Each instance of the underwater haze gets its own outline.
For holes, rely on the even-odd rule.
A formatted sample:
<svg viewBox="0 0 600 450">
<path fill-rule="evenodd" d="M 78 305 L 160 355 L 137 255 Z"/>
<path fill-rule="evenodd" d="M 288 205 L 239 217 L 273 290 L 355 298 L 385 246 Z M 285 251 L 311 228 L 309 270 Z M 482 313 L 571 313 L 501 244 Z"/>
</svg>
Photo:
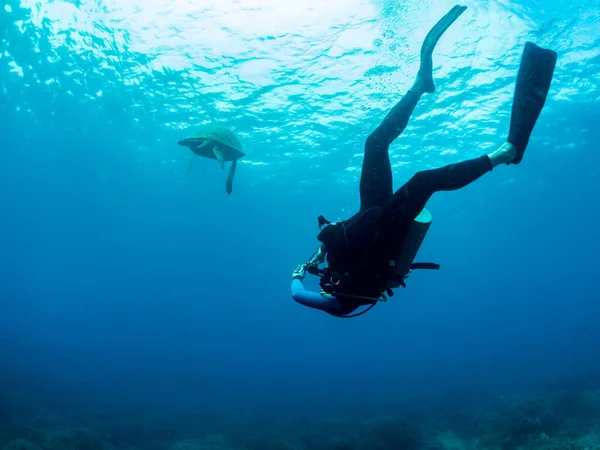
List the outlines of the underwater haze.
<svg viewBox="0 0 600 450">
<path fill-rule="evenodd" d="M 558 60 L 551 90 L 521 165 L 503 166 L 460 191 L 436 193 L 427 205 L 434 221 L 416 259 L 440 263 L 440 271 L 415 271 L 396 295 L 362 316 L 344 320 L 293 302 L 290 292 L 291 274 L 319 246 L 317 216 L 344 220 L 359 208 L 359 181 L 365 139 L 412 84 L 419 67 L 419 51 L 427 31 L 455 4 L 445 0 L 47 0 L 2 0 L 0 12 L 0 448 L 15 450 L 173 449 L 328 450 L 403 449 L 519 449 L 560 437 L 600 436 L 600 297 L 598 291 L 600 143 L 600 3 L 591 0 L 475 0 L 441 39 L 433 55 L 436 92 L 422 97 L 404 133 L 389 148 L 396 189 L 416 172 L 487 154 L 506 140 L 518 63 L 526 40 L 557 51 Z M 553 400 L 558 393 L 578 399 L 557 406 L 570 432 L 554 422 L 506 445 L 506 423 L 472 427 L 486 407 L 507 418 L 505 401 Z M 225 192 L 226 174 L 215 161 L 197 157 L 189 171 L 190 150 L 177 143 L 209 123 L 232 128 L 244 146 L 231 196 Z M 60 444 L 49 433 L 75 425 L 94 435 L 94 444 Z M 573 432 L 572 408 L 596 423 Z M 418 447 L 380 430 L 418 434 Z M 450 433 L 457 439 L 454 447 L 430 439 Z M 27 433 L 2 432 L 4 425 L 28 427 Z M 553 448 L 600 449 L 600 437 L 591 445 Z M 307 275 L 306 286 L 318 289 L 317 278 Z M 528 423 L 546 424 L 538 413 Z M 122 424 L 137 422 L 136 433 Z"/>
</svg>

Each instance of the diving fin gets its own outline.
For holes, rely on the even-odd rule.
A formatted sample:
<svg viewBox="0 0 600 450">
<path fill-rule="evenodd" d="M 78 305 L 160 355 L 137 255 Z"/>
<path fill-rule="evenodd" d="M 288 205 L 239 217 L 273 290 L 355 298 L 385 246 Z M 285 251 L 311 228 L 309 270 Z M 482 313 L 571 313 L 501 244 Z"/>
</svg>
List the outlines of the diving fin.
<svg viewBox="0 0 600 450">
<path fill-rule="evenodd" d="M 443 18 L 439 20 L 436 24 L 428 33 L 421 47 L 420 62 L 420 68 L 417 76 L 423 81 L 425 92 L 432 93 L 436 90 L 433 80 L 433 67 L 432 54 L 437 43 L 446 30 L 462 15 L 467 8 L 466 6 L 455 5 Z"/>
<path fill-rule="evenodd" d="M 226 181 L 226 190 L 227 194 L 231 194 L 232 192 L 233 180 L 234 177 L 237 164 L 237 160 L 233 160 L 231 164 Z"/>
<path fill-rule="evenodd" d="M 514 93 L 511 115 L 509 134 L 507 141 L 516 148 L 517 154 L 511 164 L 520 164 L 533 129 L 545 103 L 550 87 L 557 59 L 557 53 L 551 50 L 542 48 L 530 42 L 526 42 L 521 60 Z"/>
<path fill-rule="evenodd" d="M 220 150 L 216 147 L 213 148 L 213 153 L 218 162 L 222 169 L 224 169 L 225 157 L 224 152 Z"/>
<path fill-rule="evenodd" d="M 190 155 L 188 167 L 188 171 L 191 171 L 193 166 L 194 158 L 195 155 L 192 151 L 192 154 Z"/>
</svg>

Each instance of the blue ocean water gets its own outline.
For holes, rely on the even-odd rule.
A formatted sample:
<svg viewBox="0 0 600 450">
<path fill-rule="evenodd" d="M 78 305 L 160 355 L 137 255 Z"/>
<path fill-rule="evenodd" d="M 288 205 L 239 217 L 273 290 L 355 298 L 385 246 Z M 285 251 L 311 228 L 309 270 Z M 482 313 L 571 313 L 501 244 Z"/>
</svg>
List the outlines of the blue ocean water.
<svg viewBox="0 0 600 450">
<path fill-rule="evenodd" d="M 358 184 L 365 138 L 410 87 L 418 70 L 420 46 L 428 30 L 454 3 L 444 0 L 285 0 L 127 0 L 63 1 L 3 0 L 0 10 L 0 393 L 8 411 L 67 416 L 75 411 L 117 410 L 141 407 L 175 415 L 184 412 L 321 418 L 343 413 L 382 415 L 405 407 L 446 402 L 455 406 L 541 392 L 550 384 L 600 373 L 600 308 L 596 282 L 600 248 L 599 203 L 600 4 L 590 1 L 466 1 L 467 10 L 440 40 L 434 56 L 435 94 L 423 96 L 404 134 L 390 147 L 396 189 L 415 172 L 478 156 L 502 144 L 507 134 L 516 71 L 524 42 L 529 40 L 559 53 L 551 91 L 521 166 L 500 167 L 463 190 L 436 194 L 427 205 L 435 218 L 417 259 L 441 263 L 440 272 L 414 272 L 406 288 L 362 317 L 345 321 L 294 303 L 289 290 L 292 271 L 317 249 L 317 217 L 346 218 L 358 209 Z M 224 193 L 225 173 L 216 162 L 197 158 L 188 172 L 189 150 L 176 143 L 203 125 L 218 122 L 236 131 L 247 154 L 239 163 L 232 195 Z M 316 279 L 307 277 L 307 285 L 316 289 Z"/>
</svg>

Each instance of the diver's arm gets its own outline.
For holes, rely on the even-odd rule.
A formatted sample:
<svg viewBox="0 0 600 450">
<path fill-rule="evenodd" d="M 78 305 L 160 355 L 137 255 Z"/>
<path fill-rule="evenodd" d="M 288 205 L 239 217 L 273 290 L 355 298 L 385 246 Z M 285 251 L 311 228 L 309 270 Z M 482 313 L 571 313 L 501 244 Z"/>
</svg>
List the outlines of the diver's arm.
<svg viewBox="0 0 600 450">
<path fill-rule="evenodd" d="M 326 252 L 322 245 L 312 256 L 308 263 L 299 265 L 295 270 L 292 275 L 291 291 L 293 300 L 301 304 L 313 308 L 329 312 L 334 311 L 341 310 L 342 306 L 337 298 L 330 296 L 324 296 L 319 293 L 305 289 L 303 282 L 306 272 L 309 267 L 316 267 L 324 261 Z"/>
<path fill-rule="evenodd" d="M 312 255 L 310 260 L 309 261 L 306 265 L 307 266 L 317 266 L 325 261 L 325 257 L 326 253 L 324 246 L 325 245 L 321 245 L 317 251 Z"/>
<path fill-rule="evenodd" d="M 292 298 L 297 302 L 305 306 L 329 312 L 342 311 L 342 306 L 337 298 L 332 296 L 324 296 L 319 293 L 305 289 L 302 279 L 298 277 L 294 277 L 292 280 L 291 287 Z"/>
</svg>

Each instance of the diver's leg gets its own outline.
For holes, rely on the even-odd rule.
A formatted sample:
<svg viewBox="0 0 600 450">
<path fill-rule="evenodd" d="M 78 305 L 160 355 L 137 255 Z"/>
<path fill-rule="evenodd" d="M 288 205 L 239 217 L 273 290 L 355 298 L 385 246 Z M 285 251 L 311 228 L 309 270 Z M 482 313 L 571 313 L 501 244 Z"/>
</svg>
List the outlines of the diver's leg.
<svg viewBox="0 0 600 450">
<path fill-rule="evenodd" d="M 385 205 L 384 210 L 392 219 L 399 218 L 411 221 L 420 213 L 433 193 L 440 191 L 457 190 L 469 184 L 500 164 L 520 164 L 532 131 L 546 100 L 549 90 L 557 58 L 555 51 L 541 48 L 529 42 L 525 46 L 519 69 L 512 108 L 509 135 L 506 142 L 498 149 L 482 157 L 432 170 L 417 173 L 405 185 L 401 187 Z"/>
<path fill-rule="evenodd" d="M 473 182 L 489 171 L 496 165 L 500 163 L 498 160 L 494 161 L 489 155 L 484 156 L 435 169 L 422 171 L 415 174 L 411 179 L 395 192 L 391 199 L 384 206 L 384 213 L 393 220 L 411 221 L 418 216 L 431 196 L 436 192 L 457 190 Z"/>
<path fill-rule="evenodd" d="M 434 93 L 432 54 L 437 43 L 443 34 L 467 8 L 462 6 L 454 6 L 428 33 L 422 45 L 420 57 L 420 67 L 416 81 L 408 92 L 392 109 L 377 128 L 366 140 L 364 158 L 362 168 L 360 185 L 361 211 L 377 206 L 383 205 L 392 195 L 392 171 L 388 151 L 391 144 L 404 130 L 413 111 L 421 96 L 425 93 Z"/>
<path fill-rule="evenodd" d="M 368 137 L 365 143 L 364 157 L 361 172 L 360 189 L 361 211 L 374 207 L 383 205 L 392 195 L 393 184 L 391 167 L 389 155 L 389 146 L 404 130 L 421 94 L 410 91 L 398 102 L 386 116 L 382 122 Z"/>
</svg>

